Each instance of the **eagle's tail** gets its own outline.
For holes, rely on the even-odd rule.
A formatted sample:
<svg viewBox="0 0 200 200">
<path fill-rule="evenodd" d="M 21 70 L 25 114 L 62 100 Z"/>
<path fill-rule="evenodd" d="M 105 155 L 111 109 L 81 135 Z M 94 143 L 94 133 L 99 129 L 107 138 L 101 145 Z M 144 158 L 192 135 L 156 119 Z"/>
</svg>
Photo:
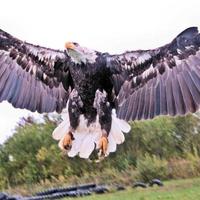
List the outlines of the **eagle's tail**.
<svg viewBox="0 0 200 200">
<path fill-rule="evenodd" d="M 111 129 L 108 138 L 108 148 L 106 154 L 106 156 L 109 155 L 110 152 L 115 152 L 118 144 L 120 144 L 124 142 L 125 138 L 123 133 L 127 133 L 129 132 L 131 128 L 129 124 L 127 122 L 116 117 L 116 114 L 114 110 L 113 109 L 112 116 L 112 120 Z"/>
<path fill-rule="evenodd" d="M 88 158 L 95 148 L 98 149 L 99 141 L 102 135 L 102 132 L 98 120 L 93 124 L 89 127 L 87 127 L 87 125 L 86 121 L 85 121 L 82 116 L 82 120 L 80 120 L 79 128 L 74 132 L 72 133 L 74 138 L 72 142 L 72 146 L 68 154 L 69 157 L 73 157 L 77 155 L 78 155 L 82 158 Z M 126 121 L 118 119 L 116 116 L 115 112 L 113 110 L 112 117 L 112 123 L 110 132 L 108 138 L 108 146 L 106 154 L 106 156 L 108 156 L 110 152 L 115 152 L 117 147 L 117 144 L 119 144 L 123 143 L 125 139 L 123 133 L 126 133 L 130 131 L 130 126 Z M 52 135 L 55 140 L 60 140 L 58 145 L 63 151 L 63 145 L 62 145 L 65 135 L 69 132 L 70 128 L 70 123 L 69 119 L 68 112 L 64 112 L 62 115 L 63 121 L 54 131 Z"/>
</svg>

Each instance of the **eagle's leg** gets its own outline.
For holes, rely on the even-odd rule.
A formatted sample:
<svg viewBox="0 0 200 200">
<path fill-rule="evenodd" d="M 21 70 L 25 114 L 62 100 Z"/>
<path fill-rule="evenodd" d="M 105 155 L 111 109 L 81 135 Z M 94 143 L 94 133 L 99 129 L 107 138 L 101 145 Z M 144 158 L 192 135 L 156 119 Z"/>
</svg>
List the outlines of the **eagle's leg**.
<svg viewBox="0 0 200 200">
<path fill-rule="evenodd" d="M 72 144 L 73 139 L 74 141 L 73 132 L 75 131 L 79 124 L 79 118 L 81 113 L 81 109 L 83 105 L 83 104 L 79 96 L 77 91 L 74 89 L 71 93 L 69 99 L 68 111 L 69 115 L 70 126 L 69 130 L 66 134 L 64 138 L 62 143 L 63 149 L 67 150 L 67 151 L 71 150 Z"/>
<path fill-rule="evenodd" d="M 99 154 L 98 152 L 99 157 L 104 157 L 106 154 L 108 146 L 108 135 L 106 131 L 106 130 L 103 129 L 102 131 L 102 135 L 99 142 Z"/>
<path fill-rule="evenodd" d="M 67 133 L 66 134 L 64 137 L 63 142 L 62 146 L 63 144 L 63 149 L 68 150 L 70 150 L 72 146 L 72 142 L 74 139 L 73 135 L 71 131 L 70 131 Z"/>
<path fill-rule="evenodd" d="M 94 104 L 94 108 L 96 108 L 97 112 L 97 114 L 101 128 L 102 133 L 101 137 L 99 141 L 98 147 L 99 151 L 98 155 L 100 159 L 101 158 L 107 156 L 108 152 L 107 153 L 108 147 L 108 136 L 111 129 L 112 117 L 112 108 L 109 101 L 108 102 L 107 92 L 103 90 L 104 91 L 97 90 L 95 94 Z"/>
<path fill-rule="evenodd" d="M 99 151 L 98 155 L 99 157 L 100 158 L 107 156 L 108 154 L 107 149 L 108 151 L 108 143 L 109 143 L 108 139 L 109 133 L 111 129 L 111 125 L 112 121 L 111 114 L 110 112 L 106 112 L 101 116 L 99 116 L 99 120 L 101 127 L 102 133 L 101 137 L 99 141 L 99 147 L 98 145 Z"/>
</svg>

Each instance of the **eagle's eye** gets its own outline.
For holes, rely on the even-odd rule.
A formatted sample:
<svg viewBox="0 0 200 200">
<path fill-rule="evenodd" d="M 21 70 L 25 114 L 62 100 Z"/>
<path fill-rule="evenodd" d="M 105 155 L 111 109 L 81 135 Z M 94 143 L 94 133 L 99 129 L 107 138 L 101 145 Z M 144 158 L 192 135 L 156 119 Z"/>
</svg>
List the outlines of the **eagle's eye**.
<svg viewBox="0 0 200 200">
<path fill-rule="evenodd" d="M 72 43 L 76 46 L 78 46 L 78 43 L 74 42 Z"/>
</svg>

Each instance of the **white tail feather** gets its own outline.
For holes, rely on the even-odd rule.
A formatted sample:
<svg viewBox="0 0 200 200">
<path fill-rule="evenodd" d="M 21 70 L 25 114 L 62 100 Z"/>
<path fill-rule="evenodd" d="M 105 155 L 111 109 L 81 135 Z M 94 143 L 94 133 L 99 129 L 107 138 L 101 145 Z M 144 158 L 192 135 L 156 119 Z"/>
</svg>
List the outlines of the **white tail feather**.
<svg viewBox="0 0 200 200">
<path fill-rule="evenodd" d="M 62 112 L 61 117 L 64 121 L 68 121 L 69 119 L 69 115 L 67 111 L 68 110 L 64 110 L 64 112 Z"/>
<path fill-rule="evenodd" d="M 117 123 L 120 127 L 122 131 L 122 132 L 126 133 L 130 132 L 131 128 L 131 127 L 126 121 L 115 118 L 118 120 L 118 123 Z"/>
<path fill-rule="evenodd" d="M 127 133 L 131 130 L 131 127 L 127 122 L 116 117 L 116 112 L 113 108 L 112 115 L 112 121 L 114 125 L 114 123 L 117 124 L 119 126 L 122 132 Z"/>
<path fill-rule="evenodd" d="M 84 140 L 85 137 L 86 139 L 87 133 L 88 132 L 84 132 L 80 133 L 74 132 L 73 134 L 74 140 L 72 142 L 72 147 L 70 151 L 69 150 L 68 155 L 69 157 L 73 157 L 75 156 L 80 152 L 80 148 Z"/>
<path fill-rule="evenodd" d="M 95 148 L 94 137 L 92 133 L 91 133 L 87 134 L 87 135 L 83 141 L 80 147 L 79 157 L 80 156 L 82 158 L 89 158 L 90 155 L 94 149 Z"/>
<path fill-rule="evenodd" d="M 56 140 L 61 140 L 65 135 L 65 134 L 69 132 L 70 126 L 69 116 L 68 109 L 68 102 L 66 108 L 62 111 L 61 116 L 61 117 L 63 120 L 54 131 L 53 130 L 52 137 Z"/>
<path fill-rule="evenodd" d="M 72 147 L 70 151 L 68 152 L 68 156 L 71 157 L 78 155 L 82 158 L 89 158 L 90 155 L 94 149 L 96 144 L 97 149 L 98 148 L 100 137 L 101 139 L 102 133 L 101 128 L 100 126 L 98 117 L 97 116 L 96 122 L 92 123 L 88 128 L 87 123 L 87 121 L 82 114 L 80 117 L 80 121 L 79 125 L 73 134 L 74 139 L 72 142 Z M 117 148 L 117 144 L 120 144 L 124 142 L 125 138 L 123 132 L 125 132 L 126 133 L 130 131 L 130 125 L 126 122 L 117 118 L 115 112 L 113 112 L 112 115 L 112 120 L 111 129 L 108 138 L 108 146 L 106 154 L 106 156 L 108 156 L 110 152 L 115 152 Z M 60 140 L 58 145 L 62 150 L 63 148 L 62 144 L 65 134 L 67 134 L 70 128 L 69 116 L 67 112 L 65 112 L 62 116 L 62 117 L 64 121 L 54 130 L 53 134 L 53 138 L 56 140 Z"/>
<path fill-rule="evenodd" d="M 109 141 L 108 146 L 107 153 L 105 154 L 109 154 L 111 152 L 115 152 L 117 147 L 117 145 L 111 133 L 110 135 L 109 133 L 108 140 Z"/>
<path fill-rule="evenodd" d="M 75 156 L 80 152 L 80 148 L 82 144 L 83 140 L 86 135 L 87 134 L 79 134 L 83 136 L 81 137 L 74 137 L 74 140 L 72 142 L 72 147 L 70 151 L 68 153 L 69 158 L 70 157 L 74 157 Z"/>
<path fill-rule="evenodd" d="M 60 124 L 59 125 L 54 131 L 53 130 L 52 137 L 56 140 L 61 140 L 65 135 L 65 134 L 69 132 L 70 124 L 68 121 L 64 121 Z"/>
<path fill-rule="evenodd" d="M 63 120 L 64 121 L 69 121 L 69 116 L 68 109 L 69 101 L 68 101 L 65 109 L 62 110 L 61 117 Z"/>
<path fill-rule="evenodd" d="M 114 141 L 115 139 L 116 144 L 120 144 L 124 142 L 125 139 L 124 136 L 123 132 L 120 130 L 118 125 L 113 123 L 112 127 L 111 128 L 110 134 L 112 134 Z"/>
</svg>

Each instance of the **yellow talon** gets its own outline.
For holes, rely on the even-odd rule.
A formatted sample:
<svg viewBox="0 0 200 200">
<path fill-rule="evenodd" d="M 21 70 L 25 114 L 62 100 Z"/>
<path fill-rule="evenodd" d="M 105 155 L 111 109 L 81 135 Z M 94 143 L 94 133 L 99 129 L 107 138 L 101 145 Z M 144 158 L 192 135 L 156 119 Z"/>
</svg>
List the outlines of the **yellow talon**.
<svg viewBox="0 0 200 200">
<path fill-rule="evenodd" d="M 63 148 L 66 150 L 70 150 L 72 145 L 73 136 L 71 132 L 68 132 L 65 136 L 63 140 Z"/>
<path fill-rule="evenodd" d="M 99 156 L 105 156 L 106 154 L 106 153 L 108 146 L 108 141 L 107 136 L 102 136 L 99 142 L 99 150 L 100 148 L 99 152 Z"/>
</svg>

